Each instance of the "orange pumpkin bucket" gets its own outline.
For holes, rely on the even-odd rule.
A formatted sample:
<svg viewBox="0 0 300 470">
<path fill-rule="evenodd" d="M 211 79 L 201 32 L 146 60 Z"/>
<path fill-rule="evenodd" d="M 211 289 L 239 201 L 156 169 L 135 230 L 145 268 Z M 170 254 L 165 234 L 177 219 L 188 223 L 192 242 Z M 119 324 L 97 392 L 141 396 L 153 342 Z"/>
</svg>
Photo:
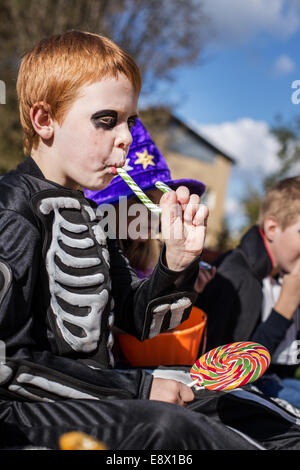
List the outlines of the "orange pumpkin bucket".
<svg viewBox="0 0 300 470">
<path fill-rule="evenodd" d="M 192 365 L 198 358 L 200 343 L 202 338 L 205 333 L 206 321 L 206 314 L 200 309 L 193 306 L 189 318 L 173 330 L 169 332 L 162 333 L 150 339 L 144 341 L 140 341 L 128 334 L 119 334 L 118 338 L 120 346 L 125 357 L 132 366 L 140 367 L 166 365 Z"/>
</svg>

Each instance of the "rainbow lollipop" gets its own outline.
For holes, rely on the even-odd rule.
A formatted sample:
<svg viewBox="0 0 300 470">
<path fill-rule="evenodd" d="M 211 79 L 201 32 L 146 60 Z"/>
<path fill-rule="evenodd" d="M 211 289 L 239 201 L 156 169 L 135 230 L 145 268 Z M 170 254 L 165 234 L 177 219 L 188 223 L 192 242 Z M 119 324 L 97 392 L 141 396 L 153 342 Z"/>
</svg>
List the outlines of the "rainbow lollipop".
<svg viewBox="0 0 300 470">
<path fill-rule="evenodd" d="M 202 356 L 196 361 L 190 371 L 191 376 L 194 381 L 188 386 L 198 385 L 202 388 L 213 390 L 230 390 L 247 384 L 255 381 L 263 374 L 270 364 L 271 359 L 268 350 L 263 346 L 257 343 L 249 342 L 235 342 L 213 349 Z"/>
</svg>

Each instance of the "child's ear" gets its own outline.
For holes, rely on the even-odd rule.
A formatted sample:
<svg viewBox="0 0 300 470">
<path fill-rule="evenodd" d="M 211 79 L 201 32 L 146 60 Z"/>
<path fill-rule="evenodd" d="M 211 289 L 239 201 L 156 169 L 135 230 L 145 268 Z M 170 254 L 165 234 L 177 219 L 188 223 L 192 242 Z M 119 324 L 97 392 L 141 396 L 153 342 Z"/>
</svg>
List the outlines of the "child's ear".
<svg viewBox="0 0 300 470">
<path fill-rule="evenodd" d="M 264 232 L 266 239 L 270 242 L 272 242 L 274 239 L 277 233 L 280 228 L 280 226 L 278 222 L 275 217 L 271 216 L 270 216 L 266 218 L 264 222 Z"/>
<path fill-rule="evenodd" d="M 52 139 L 54 132 L 53 120 L 51 116 L 51 106 L 42 101 L 37 103 L 36 103 L 31 107 L 30 112 L 30 116 L 33 127 L 36 132 L 42 139 L 47 140 Z"/>
</svg>

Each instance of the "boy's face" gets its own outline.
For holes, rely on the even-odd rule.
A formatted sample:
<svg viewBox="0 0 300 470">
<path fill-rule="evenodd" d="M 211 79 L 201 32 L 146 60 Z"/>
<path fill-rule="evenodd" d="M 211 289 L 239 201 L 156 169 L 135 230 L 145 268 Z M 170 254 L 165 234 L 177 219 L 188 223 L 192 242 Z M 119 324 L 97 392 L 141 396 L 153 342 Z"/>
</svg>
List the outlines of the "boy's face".
<svg viewBox="0 0 300 470">
<path fill-rule="evenodd" d="M 77 98 L 67 112 L 61 125 L 54 121 L 54 133 L 52 146 L 51 171 L 51 178 L 66 187 L 73 189 L 80 187 L 95 190 L 101 190 L 108 185 L 114 176 L 112 166 L 123 166 L 132 138 L 130 130 L 135 121 L 137 114 L 138 95 L 133 86 L 124 74 L 119 74 L 118 79 L 107 77 L 98 82 L 81 87 Z"/>
<path fill-rule="evenodd" d="M 274 230 L 273 238 L 272 242 L 269 246 L 275 263 L 280 270 L 287 273 L 290 273 L 296 265 L 300 266 L 300 214 L 295 222 L 283 230 L 281 228 L 277 222 L 277 224 Z"/>
</svg>

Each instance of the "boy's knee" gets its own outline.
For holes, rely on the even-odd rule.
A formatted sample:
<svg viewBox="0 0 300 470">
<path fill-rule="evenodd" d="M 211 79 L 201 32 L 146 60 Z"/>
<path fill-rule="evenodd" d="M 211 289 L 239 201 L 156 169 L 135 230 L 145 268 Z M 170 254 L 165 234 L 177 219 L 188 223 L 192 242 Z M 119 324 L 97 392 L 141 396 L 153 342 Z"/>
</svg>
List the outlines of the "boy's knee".
<svg viewBox="0 0 300 470">
<path fill-rule="evenodd" d="M 181 406 L 163 402 L 144 400 L 138 400 L 134 405 L 135 412 L 134 412 L 136 427 L 132 421 L 130 424 L 133 436 L 138 434 L 139 449 L 168 449 L 173 450 L 177 449 L 188 450 L 190 446 L 197 448 L 197 444 L 200 432 L 198 428 L 198 424 L 201 417 Z"/>
</svg>

